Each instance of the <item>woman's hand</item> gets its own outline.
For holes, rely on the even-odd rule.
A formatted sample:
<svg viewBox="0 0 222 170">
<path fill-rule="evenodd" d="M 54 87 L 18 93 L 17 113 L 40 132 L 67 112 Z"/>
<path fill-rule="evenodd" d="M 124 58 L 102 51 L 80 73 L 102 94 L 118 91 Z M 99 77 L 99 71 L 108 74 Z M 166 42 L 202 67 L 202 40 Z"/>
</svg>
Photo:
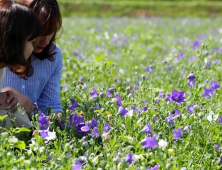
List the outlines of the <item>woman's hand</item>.
<svg viewBox="0 0 222 170">
<path fill-rule="evenodd" d="M 6 87 L 1 90 L 6 92 L 6 90 L 8 90 L 12 91 L 16 94 L 18 99 L 18 103 L 26 110 L 26 114 L 30 114 L 32 111 L 34 107 L 34 106 L 28 96 L 27 96 L 15 89 L 10 87 Z"/>
<path fill-rule="evenodd" d="M 26 114 L 30 115 L 29 114 L 33 111 L 34 106 L 29 98 L 29 97 L 18 91 L 17 93 L 19 101 L 19 103 L 23 108 L 24 106 L 25 111 L 26 109 Z"/>
<path fill-rule="evenodd" d="M 18 99 L 16 94 L 11 90 L 7 90 L 7 91 L 0 93 L 0 105 L 1 103 L 0 109 L 2 110 L 6 110 L 7 108 L 12 112 L 13 112 L 17 111 L 17 107 Z"/>
</svg>

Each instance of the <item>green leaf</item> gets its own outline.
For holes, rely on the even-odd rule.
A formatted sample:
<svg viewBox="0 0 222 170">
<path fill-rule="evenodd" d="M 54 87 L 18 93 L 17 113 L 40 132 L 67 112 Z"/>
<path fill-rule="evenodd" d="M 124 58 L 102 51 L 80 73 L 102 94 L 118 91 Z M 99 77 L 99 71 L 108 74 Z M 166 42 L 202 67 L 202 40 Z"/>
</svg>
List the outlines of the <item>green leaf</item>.
<svg viewBox="0 0 222 170">
<path fill-rule="evenodd" d="M 61 154 L 58 150 L 54 149 L 49 150 L 55 153 L 59 156 L 61 156 Z"/>
<path fill-rule="evenodd" d="M 111 61 L 106 61 L 107 66 L 108 65 L 112 65 L 114 63 Z"/>
<path fill-rule="evenodd" d="M 127 131 L 130 131 L 131 129 L 131 119 L 132 118 L 128 117 L 126 119 L 126 127 Z"/>
<path fill-rule="evenodd" d="M 57 150 L 58 148 L 58 146 L 56 141 L 54 141 L 54 145 Z"/>
<path fill-rule="evenodd" d="M 75 96 L 74 94 L 74 97 L 77 103 L 79 102 L 80 104 L 82 100 L 80 96 L 76 94 Z"/>
<path fill-rule="evenodd" d="M 113 147 L 115 145 L 116 141 L 116 137 L 114 137 L 110 142 L 110 146 Z"/>
<path fill-rule="evenodd" d="M 98 62 L 104 59 L 106 57 L 104 55 L 100 55 L 96 57 L 97 62 Z"/>
<path fill-rule="evenodd" d="M 31 132 L 31 130 L 25 127 L 20 127 L 22 128 L 16 129 L 18 130 L 17 133 L 24 132 Z"/>
<path fill-rule="evenodd" d="M 13 146 L 20 149 L 25 149 L 26 145 L 24 141 L 19 141 Z"/>
<path fill-rule="evenodd" d="M 9 115 L 3 115 L 5 116 L 0 116 L 0 121 L 1 121 L 7 117 Z"/>
</svg>

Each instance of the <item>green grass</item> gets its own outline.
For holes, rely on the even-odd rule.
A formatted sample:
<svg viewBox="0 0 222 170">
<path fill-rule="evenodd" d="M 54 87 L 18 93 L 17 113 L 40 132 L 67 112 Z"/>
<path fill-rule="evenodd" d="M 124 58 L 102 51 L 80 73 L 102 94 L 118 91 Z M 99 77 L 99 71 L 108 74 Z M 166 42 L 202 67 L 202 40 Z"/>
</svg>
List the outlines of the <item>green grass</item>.
<svg viewBox="0 0 222 170">
<path fill-rule="evenodd" d="M 172 1 L 95 1 L 88 1 L 84 0 L 80 1 L 70 1 L 60 0 L 62 14 L 65 16 L 92 16 L 99 17 L 122 16 L 140 16 L 144 15 L 149 17 L 150 16 L 169 16 L 173 17 L 184 16 L 198 16 L 202 17 L 217 16 L 222 14 L 222 2 L 218 1 L 176 1 L 178 2 Z"/>
</svg>

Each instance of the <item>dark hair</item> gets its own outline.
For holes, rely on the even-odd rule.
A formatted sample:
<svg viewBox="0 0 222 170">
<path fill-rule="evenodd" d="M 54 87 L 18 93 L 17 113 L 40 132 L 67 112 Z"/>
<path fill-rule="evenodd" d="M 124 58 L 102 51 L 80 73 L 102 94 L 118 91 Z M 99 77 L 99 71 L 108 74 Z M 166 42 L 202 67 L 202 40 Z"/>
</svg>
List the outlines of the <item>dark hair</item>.
<svg viewBox="0 0 222 170">
<path fill-rule="evenodd" d="M 53 55 L 57 53 L 54 52 L 53 54 L 53 51 L 56 47 L 54 43 L 52 42 L 55 42 L 56 33 L 59 31 L 62 25 L 62 19 L 59 8 L 58 2 L 55 0 L 20 0 L 18 1 L 26 5 L 33 10 L 40 20 L 42 24 L 43 29 L 41 35 L 43 36 L 55 33 L 52 38 L 48 45 L 43 49 L 41 53 L 35 53 L 35 56 L 41 60 L 47 59 L 51 61 L 54 61 L 54 59 Z"/>
<path fill-rule="evenodd" d="M 26 67 L 25 68 L 24 71 L 19 73 L 15 73 L 20 75 L 21 78 L 29 77 L 33 74 L 33 70 L 32 66 L 29 61 L 25 60 L 24 54 L 25 44 L 27 40 L 30 41 L 37 37 L 41 32 L 41 23 L 35 14 L 26 6 L 20 3 L 13 1 L 9 0 L 0 1 L 0 57 L 0 62 L 3 62 L 8 65 L 14 65 L 18 64 Z"/>
</svg>

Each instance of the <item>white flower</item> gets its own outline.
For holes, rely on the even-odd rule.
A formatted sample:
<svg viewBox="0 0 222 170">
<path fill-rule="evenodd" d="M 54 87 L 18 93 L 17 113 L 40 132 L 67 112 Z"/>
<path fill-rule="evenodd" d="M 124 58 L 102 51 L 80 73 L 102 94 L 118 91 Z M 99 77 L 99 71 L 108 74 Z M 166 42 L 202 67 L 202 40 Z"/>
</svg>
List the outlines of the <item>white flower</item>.
<svg viewBox="0 0 222 170">
<path fill-rule="evenodd" d="M 165 149 L 165 147 L 166 147 L 168 143 L 162 139 L 158 142 L 159 147 L 163 149 Z"/>
<path fill-rule="evenodd" d="M 127 116 L 132 117 L 133 115 L 133 110 L 129 110 L 127 113 Z"/>
<path fill-rule="evenodd" d="M 207 116 L 207 120 L 211 122 L 212 121 L 216 121 L 218 119 L 219 115 L 218 114 L 214 114 L 213 110 L 212 112 L 211 110 L 210 112 Z"/>
<path fill-rule="evenodd" d="M 49 136 L 45 137 L 47 143 L 49 140 L 52 140 L 56 138 L 56 131 L 55 133 L 53 129 L 53 132 L 48 131 L 48 135 Z"/>
</svg>

